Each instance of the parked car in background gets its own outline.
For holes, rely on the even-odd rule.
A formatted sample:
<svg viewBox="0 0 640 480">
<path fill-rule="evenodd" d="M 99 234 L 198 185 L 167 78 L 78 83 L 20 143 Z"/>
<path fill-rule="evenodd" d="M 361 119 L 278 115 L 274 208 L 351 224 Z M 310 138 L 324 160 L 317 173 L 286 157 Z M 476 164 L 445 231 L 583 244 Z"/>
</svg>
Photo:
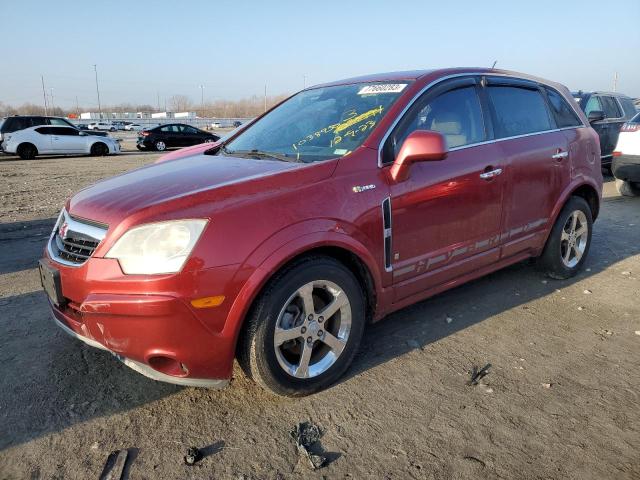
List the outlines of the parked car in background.
<svg viewBox="0 0 640 480">
<path fill-rule="evenodd" d="M 242 124 L 242 122 L 240 121 L 234 121 L 232 125 L 235 128 L 240 127 Z"/>
<path fill-rule="evenodd" d="M 82 124 L 77 124 L 76 127 L 81 130 L 88 130 L 88 124 L 80 123 Z"/>
<path fill-rule="evenodd" d="M 0 121 L 0 151 L 4 135 L 31 127 L 43 125 L 54 125 L 71 127 L 75 129 L 82 130 L 79 126 L 75 126 L 65 118 L 48 116 L 28 115 L 17 115 L 15 116 L 7 117 Z M 105 133 L 96 133 L 99 135 L 104 136 L 108 135 Z"/>
<path fill-rule="evenodd" d="M 161 151 L 175 147 L 185 147 L 205 143 L 209 143 L 217 141 L 220 137 L 212 133 L 206 132 L 186 124 L 166 124 L 150 129 L 143 130 L 139 134 L 137 142 L 137 148 L 141 150 L 150 149 Z"/>
<path fill-rule="evenodd" d="M 352 362 L 367 324 L 406 306 L 532 256 L 550 277 L 564 279 L 579 273 L 589 253 L 593 222 L 598 216 L 602 187 L 598 137 L 563 85 L 526 75 L 492 69 L 449 69 L 374 75 L 329 83 L 301 91 L 219 144 L 181 149 L 171 159 L 105 180 L 76 193 L 61 211 L 40 263 L 41 278 L 56 322 L 64 331 L 95 347 L 105 349 L 138 372 L 158 380 L 192 386 L 222 387 L 232 375 L 235 354 L 246 373 L 264 387 L 283 396 L 309 395 L 336 382 Z M 142 138 L 180 133 L 185 125 L 166 125 Z"/>
<path fill-rule="evenodd" d="M 23 159 L 34 159 L 37 155 L 50 154 L 88 154 L 96 156 L 101 156 L 120 152 L 120 145 L 118 141 L 112 138 L 88 134 L 70 126 L 48 126 L 31 127 L 4 135 L 3 148 L 6 153 L 17 154 Z"/>
<path fill-rule="evenodd" d="M 602 167 L 610 168 L 612 160 L 613 150 L 616 145 L 622 125 L 636 114 L 636 110 L 631 98 L 625 95 L 619 93 L 605 92 L 584 92 L 580 91 L 572 94 L 587 117 L 591 125 L 598 134 L 600 142 Z"/>
<path fill-rule="evenodd" d="M 145 128 L 141 125 L 136 123 L 131 123 L 124 126 L 124 128 L 125 131 L 140 131 L 144 129 Z"/>
<path fill-rule="evenodd" d="M 113 132 L 116 131 L 116 127 L 111 123 L 105 122 L 93 122 L 88 125 L 88 129 L 91 130 L 96 130 L 109 131 Z"/>
<path fill-rule="evenodd" d="M 631 196 L 640 196 L 640 112 L 630 120 L 622 126 L 616 147 L 613 153 L 612 172 L 616 180 L 616 185 L 618 190 L 622 195 Z"/>
<path fill-rule="evenodd" d="M 221 128 L 221 123 L 219 122 L 212 122 L 209 126 L 210 129 L 217 129 Z"/>
<path fill-rule="evenodd" d="M 131 123 L 130 122 L 120 121 L 115 121 L 117 122 L 113 122 L 112 124 L 115 129 L 119 131 L 123 131 L 126 130 L 126 126 Z"/>
</svg>

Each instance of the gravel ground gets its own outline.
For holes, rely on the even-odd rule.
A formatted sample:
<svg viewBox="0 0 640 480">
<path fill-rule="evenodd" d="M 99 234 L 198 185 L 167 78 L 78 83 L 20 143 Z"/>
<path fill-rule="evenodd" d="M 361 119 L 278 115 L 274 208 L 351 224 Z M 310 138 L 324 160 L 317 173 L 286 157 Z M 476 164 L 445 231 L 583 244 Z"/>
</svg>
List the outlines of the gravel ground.
<svg viewBox="0 0 640 480">
<path fill-rule="evenodd" d="M 277 399 L 254 386 L 237 368 L 232 385 L 221 391 L 177 387 L 151 381 L 121 365 L 114 357 L 67 337 L 50 321 L 35 266 L 55 216 L 69 194 L 99 179 L 154 161 L 158 154 L 131 154 L 102 158 L 44 158 L 29 162 L 0 156 L 0 379 L 0 479 L 98 478 L 112 450 L 130 449 L 124 478 L 138 479 L 181 478 L 390 478 L 640 479 L 640 254 L 640 199 L 618 197 L 609 178 L 586 269 L 572 281 L 548 281 L 525 262 L 397 312 L 367 330 L 360 353 L 346 377 L 332 389 L 302 400 Z M 291 428 L 305 420 L 319 425 L 323 436 L 315 447 L 328 457 L 328 465 L 312 473 L 290 437 Z M 475 386 L 467 385 L 470 369 L 491 363 L 490 373 Z M 205 457 L 191 468 L 182 459 L 190 446 L 203 447 Z"/>
</svg>

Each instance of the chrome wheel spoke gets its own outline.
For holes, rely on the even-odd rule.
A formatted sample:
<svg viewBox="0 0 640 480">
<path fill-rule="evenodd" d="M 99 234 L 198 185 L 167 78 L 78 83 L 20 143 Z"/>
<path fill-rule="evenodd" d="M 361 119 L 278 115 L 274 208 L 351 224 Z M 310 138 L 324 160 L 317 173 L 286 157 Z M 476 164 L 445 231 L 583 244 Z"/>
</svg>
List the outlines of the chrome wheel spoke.
<svg viewBox="0 0 640 480">
<path fill-rule="evenodd" d="M 321 339 L 327 346 L 329 346 L 336 356 L 340 355 L 346 345 L 346 341 L 340 339 L 332 334 L 328 332 L 324 332 L 324 333 Z"/>
<path fill-rule="evenodd" d="M 299 289 L 298 293 L 303 303 L 305 316 L 307 317 L 310 315 L 316 314 L 315 313 L 313 298 L 313 284 L 307 284 Z"/>
<path fill-rule="evenodd" d="M 311 356 L 313 349 L 313 345 L 305 341 L 299 363 L 295 370 L 294 375 L 299 378 L 307 378 L 309 375 L 309 367 Z"/>
<path fill-rule="evenodd" d="M 563 256 L 563 258 L 564 262 L 568 264 L 569 262 L 570 257 L 572 248 L 570 245 L 567 245 L 566 250 Z"/>
<path fill-rule="evenodd" d="M 586 233 L 587 231 L 587 226 L 584 224 L 582 224 L 576 231 L 576 237 L 580 237 Z"/>
<path fill-rule="evenodd" d="M 288 341 L 293 340 L 297 338 L 302 337 L 301 329 L 299 327 L 288 329 L 276 328 L 274 336 L 274 342 L 277 347 Z"/>
<path fill-rule="evenodd" d="M 569 239 L 569 233 L 567 232 L 563 229 L 561 235 L 561 240 L 564 241 L 568 241 Z"/>
<path fill-rule="evenodd" d="M 575 261 L 577 262 L 581 259 L 583 252 L 576 244 L 573 248 Z"/>
<path fill-rule="evenodd" d="M 571 227 L 571 232 L 575 232 L 578 218 L 578 212 L 573 212 L 572 216 Z"/>
<path fill-rule="evenodd" d="M 334 300 L 323 309 L 318 315 L 324 317 L 325 321 L 329 319 L 334 315 L 344 306 L 348 303 L 348 299 L 343 291 L 339 291 L 334 297 Z"/>
</svg>

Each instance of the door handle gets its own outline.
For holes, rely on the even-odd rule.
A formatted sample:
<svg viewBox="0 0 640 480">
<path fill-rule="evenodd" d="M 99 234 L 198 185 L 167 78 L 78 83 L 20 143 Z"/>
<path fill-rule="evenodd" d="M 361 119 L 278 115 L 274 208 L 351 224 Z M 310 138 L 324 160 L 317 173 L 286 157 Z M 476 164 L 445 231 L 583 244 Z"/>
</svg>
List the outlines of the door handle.
<svg viewBox="0 0 640 480">
<path fill-rule="evenodd" d="M 498 168 L 493 170 L 481 173 L 480 178 L 487 180 L 496 177 L 501 174 L 503 170 L 500 168 Z"/>
<path fill-rule="evenodd" d="M 553 155 L 552 154 L 552 159 L 559 160 L 561 160 L 567 157 L 568 157 L 568 152 L 564 151 L 560 152 L 559 152 Z"/>
</svg>

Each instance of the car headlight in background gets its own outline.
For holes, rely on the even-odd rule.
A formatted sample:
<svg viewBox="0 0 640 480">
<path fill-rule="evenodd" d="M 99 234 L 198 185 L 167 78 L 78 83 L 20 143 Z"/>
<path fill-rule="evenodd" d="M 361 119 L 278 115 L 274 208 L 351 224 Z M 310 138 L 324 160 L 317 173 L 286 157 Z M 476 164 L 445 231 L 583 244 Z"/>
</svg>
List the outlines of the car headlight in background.
<svg viewBox="0 0 640 480">
<path fill-rule="evenodd" d="M 180 271 L 191 252 L 207 223 L 205 219 L 193 219 L 153 223 L 135 227 L 125 233 L 110 249 L 105 257 L 118 260 L 122 269 L 125 274 L 150 274 L 173 273 Z"/>
</svg>

